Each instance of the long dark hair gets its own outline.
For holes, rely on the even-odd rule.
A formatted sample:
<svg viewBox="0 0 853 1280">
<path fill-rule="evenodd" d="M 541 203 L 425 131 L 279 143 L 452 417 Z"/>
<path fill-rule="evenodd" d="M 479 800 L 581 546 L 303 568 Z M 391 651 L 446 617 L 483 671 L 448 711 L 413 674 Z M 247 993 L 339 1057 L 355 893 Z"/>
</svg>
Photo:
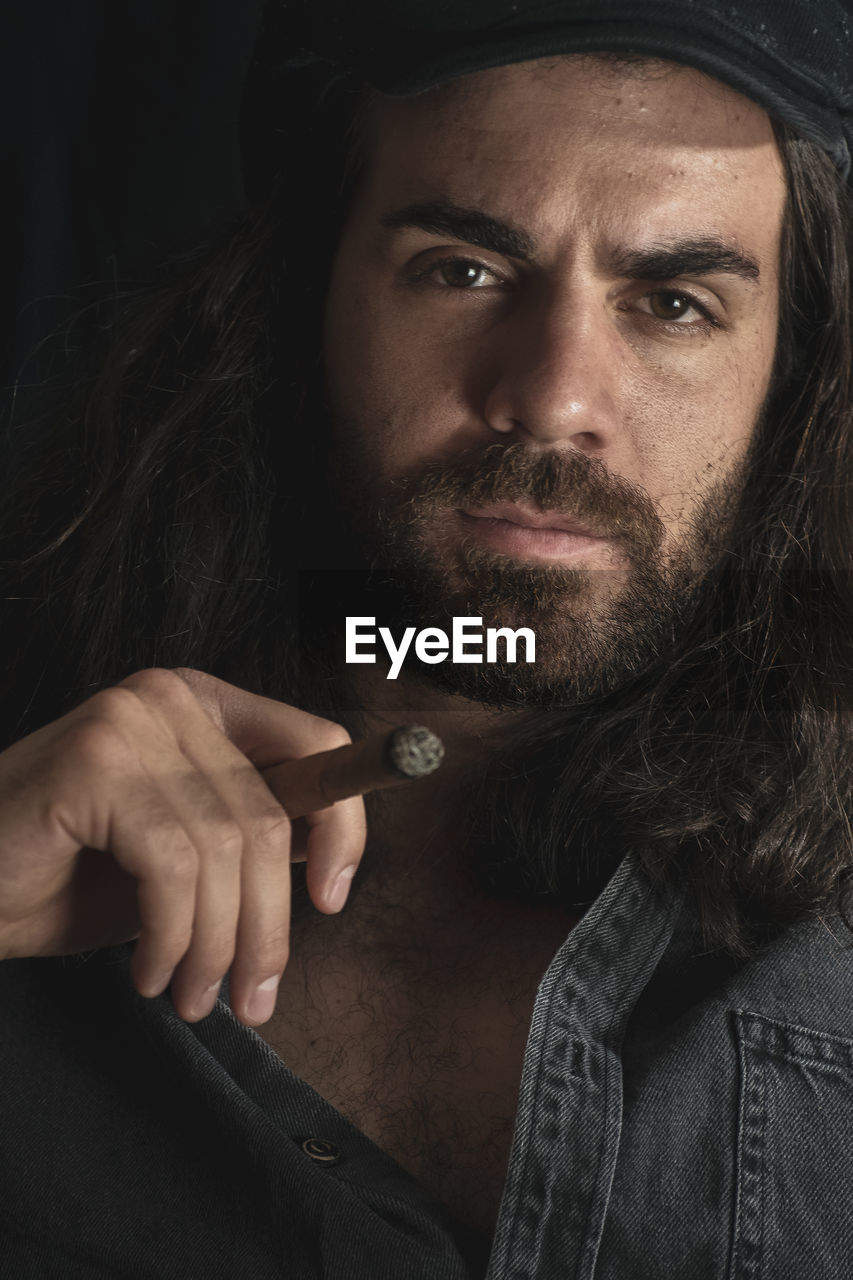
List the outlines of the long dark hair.
<svg viewBox="0 0 853 1280">
<path fill-rule="evenodd" d="M 707 944 L 743 956 L 771 929 L 828 903 L 853 867 L 851 721 L 853 681 L 851 326 L 849 211 L 846 194 L 824 153 L 778 128 L 789 183 L 783 271 L 785 281 L 774 393 L 753 445 L 746 489 L 726 558 L 708 575 L 701 608 L 675 651 L 620 692 L 589 707 L 537 717 L 488 777 L 488 843 L 494 888 L 580 900 L 584 857 L 599 870 L 631 845 L 656 882 L 687 880 L 698 902 Z M 0 722 L 6 744 L 54 718 L 91 693 L 146 665 L 194 666 L 268 695 L 300 702 L 299 647 L 290 621 L 295 587 L 288 569 L 288 540 L 298 528 L 299 487 L 322 482 L 311 418 L 318 377 L 317 329 L 328 251 L 310 262 L 293 230 L 299 187 L 284 182 L 212 243 L 168 269 L 153 290 L 88 312 L 86 350 L 72 386 L 49 389 L 53 408 L 15 411 L 6 465 L 7 497 L 0 522 L 0 554 L 6 586 L 0 649 L 8 677 L 0 694 Z M 325 226 L 327 244 L 341 201 Z"/>
</svg>

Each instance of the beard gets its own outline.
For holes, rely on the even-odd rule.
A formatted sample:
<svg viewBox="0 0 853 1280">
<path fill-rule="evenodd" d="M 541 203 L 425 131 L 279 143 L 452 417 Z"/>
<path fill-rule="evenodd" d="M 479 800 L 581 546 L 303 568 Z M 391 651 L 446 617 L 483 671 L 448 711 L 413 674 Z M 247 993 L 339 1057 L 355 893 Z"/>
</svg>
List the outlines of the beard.
<svg viewBox="0 0 853 1280">
<path fill-rule="evenodd" d="M 426 462 L 419 470 L 381 486 L 354 453 L 338 461 L 339 484 L 370 563 L 369 579 L 379 623 L 398 633 L 404 626 L 436 626 L 450 633 L 453 617 L 480 617 L 487 628 L 530 628 L 536 636 L 536 662 L 512 662 L 499 649 L 496 663 L 423 663 L 407 658 L 406 672 L 440 690 L 495 707 L 571 707 L 603 697 L 670 655 L 695 612 L 704 573 L 720 559 L 742 484 L 740 468 L 708 487 L 695 503 L 693 518 L 677 541 L 666 547 L 666 529 L 648 493 L 610 472 L 603 463 L 576 450 L 542 453 L 519 443 L 497 444 Z M 618 569 L 596 569 L 520 559 L 490 549 L 461 534 L 452 514 L 462 508 L 531 500 L 542 510 L 573 517 L 612 541 L 621 553 Z"/>
</svg>

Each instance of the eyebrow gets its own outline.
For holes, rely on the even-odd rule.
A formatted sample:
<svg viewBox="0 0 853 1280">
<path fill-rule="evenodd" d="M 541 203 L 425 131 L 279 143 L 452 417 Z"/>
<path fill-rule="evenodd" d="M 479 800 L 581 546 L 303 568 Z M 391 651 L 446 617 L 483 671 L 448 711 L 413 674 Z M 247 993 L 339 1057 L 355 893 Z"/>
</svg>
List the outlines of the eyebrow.
<svg viewBox="0 0 853 1280">
<path fill-rule="evenodd" d="M 688 275 L 729 274 L 753 283 L 760 279 L 759 265 L 736 244 L 713 236 L 700 236 L 634 249 L 617 250 L 612 254 L 609 265 L 616 275 L 627 278 L 665 281 Z M 533 260 L 537 250 L 536 239 L 516 226 L 495 218 L 478 208 L 457 205 L 450 200 L 439 200 L 412 203 L 382 217 L 381 224 L 391 229 L 415 228 L 430 233 L 448 236 L 495 253 L 529 263 Z"/>
<path fill-rule="evenodd" d="M 712 236 L 707 236 L 654 245 L 644 248 L 617 251 L 610 260 L 615 273 L 626 278 L 664 281 L 688 275 L 730 274 L 752 283 L 760 279 L 759 265 L 736 245 Z"/>
<path fill-rule="evenodd" d="M 430 233 L 449 236 L 490 251 L 526 262 L 532 261 L 536 248 L 535 241 L 526 233 L 508 223 L 494 218 L 477 208 L 463 207 L 445 199 L 410 204 L 381 218 L 383 226 L 395 229 L 412 227 Z"/>
</svg>

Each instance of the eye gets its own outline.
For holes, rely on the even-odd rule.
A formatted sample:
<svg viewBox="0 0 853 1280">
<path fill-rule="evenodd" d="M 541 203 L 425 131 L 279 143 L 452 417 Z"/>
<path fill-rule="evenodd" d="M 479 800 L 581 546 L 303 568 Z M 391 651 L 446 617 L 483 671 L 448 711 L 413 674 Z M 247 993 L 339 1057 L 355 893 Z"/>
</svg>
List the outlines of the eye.
<svg viewBox="0 0 853 1280">
<path fill-rule="evenodd" d="M 640 309 L 645 310 L 655 318 L 676 327 L 688 328 L 714 326 L 718 323 L 714 318 L 710 311 L 689 294 L 674 290 L 657 290 L 641 298 L 640 302 L 646 305 Z M 686 323 L 692 319 L 692 323 Z"/>
<path fill-rule="evenodd" d="M 424 281 L 434 283 L 440 287 L 463 291 L 469 291 L 502 284 L 502 280 L 495 271 L 476 260 L 458 257 L 450 257 L 439 261 L 434 261 L 416 273 L 414 279 L 419 282 Z"/>
</svg>

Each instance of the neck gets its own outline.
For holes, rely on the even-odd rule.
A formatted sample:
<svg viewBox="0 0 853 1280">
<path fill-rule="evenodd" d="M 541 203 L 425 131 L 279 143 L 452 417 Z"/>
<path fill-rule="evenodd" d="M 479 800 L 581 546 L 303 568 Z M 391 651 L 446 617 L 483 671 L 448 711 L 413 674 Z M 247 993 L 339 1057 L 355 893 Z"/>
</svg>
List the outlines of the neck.
<svg viewBox="0 0 853 1280">
<path fill-rule="evenodd" d="M 485 926 L 527 913 L 513 903 L 498 903 L 480 887 L 473 870 L 469 836 L 476 797 L 500 748 L 523 713 L 499 711 L 429 688 L 412 679 L 386 680 L 381 669 L 348 668 L 341 717 L 355 738 L 381 732 L 402 724 L 423 723 L 439 735 L 445 746 L 445 760 L 433 776 L 367 797 L 369 842 L 352 897 L 352 915 L 367 912 L 372 918 L 405 921 L 406 929 L 435 930 L 438 921 L 446 937 L 469 935 L 474 918 Z"/>
</svg>

